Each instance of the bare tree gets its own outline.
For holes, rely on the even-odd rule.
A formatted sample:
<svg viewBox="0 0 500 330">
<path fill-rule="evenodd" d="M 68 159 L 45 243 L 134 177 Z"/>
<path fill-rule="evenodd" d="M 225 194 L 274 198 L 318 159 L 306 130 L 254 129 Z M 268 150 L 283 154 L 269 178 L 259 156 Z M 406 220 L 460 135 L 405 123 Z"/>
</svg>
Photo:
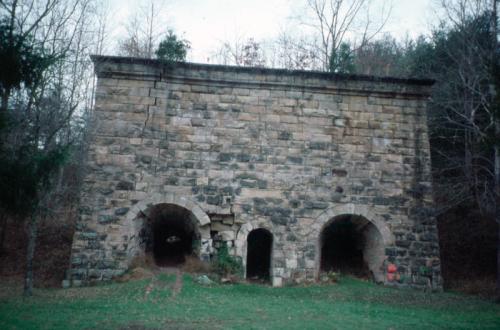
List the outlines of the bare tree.
<svg viewBox="0 0 500 330">
<path fill-rule="evenodd" d="M 119 54 L 127 56 L 135 57 L 154 58 L 155 50 L 162 35 L 167 32 L 166 24 L 162 23 L 163 4 L 159 1 L 149 0 L 147 4 L 143 4 L 129 19 L 126 25 L 127 36 L 119 42 Z"/>
<path fill-rule="evenodd" d="M 253 67 L 266 67 L 266 56 L 264 50 L 263 43 L 258 41 L 253 38 L 243 39 L 245 38 L 238 37 L 232 42 L 223 42 L 220 47 L 216 51 L 214 57 L 216 62 L 225 65 L 231 65 Z"/>
<path fill-rule="evenodd" d="M 490 139 L 490 133 L 496 125 L 496 118 L 492 100 L 492 64 L 495 58 L 491 53 L 496 51 L 496 45 L 492 41 L 492 37 L 496 40 L 495 34 L 490 29 L 490 21 L 496 21 L 495 12 L 490 8 L 497 1 L 481 0 L 455 0 L 451 1 L 443 0 L 442 7 L 446 16 L 446 21 L 452 32 L 448 37 L 448 41 L 442 44 L 443 57 L 448 62 L 441 64 L 450 66 L 450 70 L 446 71 L 443 85 L 434 96 L 433 101 L 444 113 L 440 111 L 438 116 L 434 117 L 438 126 L 454 128 L 464 143 L 463 156 L 456 159 L 448 158 L 451 165 L 463 161 L 463 171 L 466 184 L 459 184 L 460 188 L 455 192 L 462 191 L 464 198 L 472 191 L 477 204 L 483 211 L 488 213 L 495 208 L 494 188 L 490 183 L 495 181 L 487 178 L 494 178 L 494 160 L 485 155 L 481 145 Z"/>
<path fill-rule="evenodd" d="M 355 48 L 360 48 L 382 31 L 390 16 L 392 6 L 388 5 L 381 10 L 379 17 L 375 18 L 370 14 L 371 4 L 371 0 L 307 0 L 307 6 L 313 17 L 310 21 L 302 18 L 302 22 L 316 30 L 319 36 L 319 44 L 315 47 L 321 56 L 324 70 L 334 71 L 331 60 L 333 56 L 338 53 L 343 44 L 349 41 L 349 43 L 355 45 Z"/>
<path fill-rule="evenodd" d="M 398 42 L 396 39 L 389 35 L 384 35 L 382 38 L 368 42 L 362 47 L 355 50 L 355 63 L 356 73 L 361 74 L 380 76 L 406 76 L 407 74 L 405 59 L 406 52 L 413 46 L 414 42 L 408 39 L 402 43 Z"/>
<path fill-rule="evenodd" d="M 500 103 L 499 99 L 500 87 L 500 66 L 498 38 L 498 0 L 475 0 L 471 1 L 461 0 L 442 0 L 442 4 L 448 19 L 454 26 L 459 27 L 472 18 L 483 16 L 488 19 L 489 31 L 489 39 L 486 47 L 482 47 L 476 38 L 470 38 L 464 42 L 468 45 L 463 48 L 468 49 L 470 58 L 479 52 L 484 61 L 475 68 L 463 68 L 466 72 L 470 70 L 479 71 L 478 75 L 489 84 L 481 88 L 478 83 L 465 76 L 462 80 L 468 93 L 482 99 L 481 107 L 465 107 L 464 116 L 468 121 L 466 129 L 466 135 L 470 140 L 470 135 L 481 141 L 492 141 L 493 152 L 492 159 L 485 159 L 489 169 L 487 177 L 491 184 L 485 185 L 484 196 L 481 200 L 487 211 L 493 213 L 498 226 L 497 249 L 497 266 L 496 299 L 500 303 Z M 473 158 L 484 156 L 469 143 L 466 147 L 466 165 L 472 169 L 475 164 Z M 474 64 L 465 62 L 462 66 L 469 66 Z M 479 180 L 475 176 L 474 180 L 475 184 Z"/>
<path fill-rule="evenodd" d="M 104 0 L 100 2 L 100 6 L 97 6 L 95 12 L 95 31 L 93 34 L 95 38 L 93 54 L 100 55 L 106 53 L 110 38 L 108 21 L 110 17 L 110 6 L 108 0 Z"/>
<path fill-rule="evenodd" d="M 244 40 L 244 36 L 239 35 L 234 37 L 232 41 L 227 40 L 225 41 L 221 41 L 218 46 L 212 54 L 211 57 L 213 62 L 218 64 L 227 65 L 239 65 L 239 60 L 242 54 L 241 50 L 243 46 Z"/>
<path fill-rule="evenodd" d="M 269 64 L 271 67 L 284 68 L 294 70 L 320 70 L 322 67 L 321 59 L 314 49 L 315 42 L 312 37 L 305 35 L 295 35 L 286 31 L 282 31 L 275 40 L 269 42 L 268 50 Z"/>
<path fill-rule="evenodd" d="M 433 95 L 432 109 L 429 113 L 433 159 L 436 194 L 442 211 L 457 205 L 472 205 L 480 210 L 483 215 L 493 215 L 500 227 L 500 106 L 497 95 L 500 83 L 498 67 L 498 0 L 441 0 L 443 20 L 439 29 L 433 36 L 433 52 L 429 62 L 436 62 L 431 71 L 437 81 Z M 497 295 L 500 301 L 500 232 L 497 247 Z"/>
<path fill-rule="evenodd" d="M 4 108 L 10 119 L 9 132 L 1 137 L 5 139 L 1 156 L 14 164 L 22 157 L 46 157 L 59 152 L 67 146 L 77 144 L 84 129 L 85 107 L 88 103 L 92 78 L 91 64 L 88 55 L 94 48 L 95 38 L 94 22 L 95 4 L 93 0 L 14 0 L 0 2 L 0 12 L 2 20 L 8 21 L 12 38 L 19 44 L 28 45 L 20 50 L 23 57 L 31 49 L 35 49 L 43 64 L 38 75 L 28 84 L 20 84 L 13 86 L 2 95 L 6 99 Z M 66 195 L 65 184 L 50 184 L 46 181 L 60 182 L 63 171 L 59 171 L 59 176 L 47 175 L 44 185 L 27 187 L 32 190 L 29 208 L 30 214 L 26 216 L 28 233 L 27 262 L 25 281 L 25 295 L 31 295 L 33 286 L 33 262 L 39 221 L 57 210 L 57 201 Z"/>
<path fill-rule="evenodd" d="M 498 0 L 491 0 L 491 12 L 492 12 L 490 25 L 493 48 L 492 46 L 491 60 L 493 64 L 493 77 L 494 84 L 491 90 L 494 108 L 493 112 L 494 128 L 494 170 L 495 214 L 495 219 L 498 227 L 497 260 L 497 272 L 496 295 L 496 299 L 497 303 L 500 303 L 500 58 L 498 20 Z"/>
</svg>

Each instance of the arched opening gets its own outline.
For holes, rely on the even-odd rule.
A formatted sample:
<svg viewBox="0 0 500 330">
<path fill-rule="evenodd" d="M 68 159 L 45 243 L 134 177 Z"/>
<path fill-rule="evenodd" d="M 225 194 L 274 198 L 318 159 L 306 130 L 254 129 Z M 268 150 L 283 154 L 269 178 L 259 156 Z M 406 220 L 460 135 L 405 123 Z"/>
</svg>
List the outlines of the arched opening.
<svg viewBox="0 0 500 330">
<path fill-rule="evenodd" d="M 145 253 L 153 256 L 157 266 L 176 266 L 184 263 L 186 256 L 199 254 L 199 249 L 200 237 L 196 222 L 191 212 L 185 208 L 172 204 L 159 204 L 149 208 L 146 215 L 147 219 L 141 233 L 141 239 L 145 247 Z"/>
<path fill-rule="evenodd" d="M 352 215 L 347 214 L 334 217 L 324 226 L 320 236 L 320 270 L 324 272 L 334 271 L 359 277 L 368 278 L 372 278 L 378 282 L 383 281 L 383 270 L 382 268 L 385 257 L 385 250 L 382 236 L 375 225 L 362 216 Z"/>
<path fill-rule="evenodd" d="M 248 280 L 269 281 L 270 279 L 271 258 L 273 239 L 272 233 L 265 229 L 255 229 L 250 232 L 247 238 L 247 255 L 246 276 Z"/>
</svg>

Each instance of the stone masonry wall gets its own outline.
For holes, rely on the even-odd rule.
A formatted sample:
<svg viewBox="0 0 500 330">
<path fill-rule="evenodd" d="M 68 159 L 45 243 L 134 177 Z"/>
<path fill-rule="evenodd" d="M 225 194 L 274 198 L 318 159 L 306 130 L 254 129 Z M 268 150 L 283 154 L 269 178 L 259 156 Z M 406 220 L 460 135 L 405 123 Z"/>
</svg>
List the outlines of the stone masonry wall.
<svg viewBox="0 0 500 330">
<path fill-rule="evenodd" d="M 208 258 L 213 251 L 215 237 L 228 243 L 231 253 L 246 259 L 246 237 L 252 229 L 265 228 L 273 234 L 272 279 L 274 285 L 317 278 L 319 268 L 319 239 L 323 226 L 337 215 L 350 214 L 362 216 L 374 224 L 383 240 L 385 260 L 380 270 L 384 275 L 387 262 L 397 264 L 399 276 L 391 284 L 441 287 L 437 231 L 432 212 L 430 160 L 426 121 L 426 104 L 431 85 L 430 81 L 333 75 L 325 73 L 230 67 L 186 63 L 163 66 L 153 60 L 112 57 L 93 57 L 98 76 L 92 140 L 88 160 L 88 172 L 81 200 L 81 215 L 73 245 L 70 275 L 74 285 L 94 280 L 109 279 L 126 271 L 132 259 L 142 252 L 138 239 L 142 216 L 152 206 L 163 203 L 176 204 L 189 210 L 198 224 L 202 239 L 201 258 Z"/>
</svg>

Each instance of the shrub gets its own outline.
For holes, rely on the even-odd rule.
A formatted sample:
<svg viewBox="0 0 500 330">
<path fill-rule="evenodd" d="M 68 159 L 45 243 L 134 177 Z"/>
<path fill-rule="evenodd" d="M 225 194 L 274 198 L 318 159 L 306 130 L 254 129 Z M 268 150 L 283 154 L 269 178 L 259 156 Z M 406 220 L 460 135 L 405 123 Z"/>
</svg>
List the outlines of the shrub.
<svg viewBox="0 0 500 330">
<path fill-rule="evenodd" d="M 241 258 L 232 256 L 229 253 L 228 248 L 226 242 L 223 242 L 219 248 L 218 247 L 217 255 L 212 262 L 212 271 L 218 275 L 222 277 L 227 277 L 233 275 L 242 276 L 243 272 L 243 267 L 242 263 Z"/>
</svg>

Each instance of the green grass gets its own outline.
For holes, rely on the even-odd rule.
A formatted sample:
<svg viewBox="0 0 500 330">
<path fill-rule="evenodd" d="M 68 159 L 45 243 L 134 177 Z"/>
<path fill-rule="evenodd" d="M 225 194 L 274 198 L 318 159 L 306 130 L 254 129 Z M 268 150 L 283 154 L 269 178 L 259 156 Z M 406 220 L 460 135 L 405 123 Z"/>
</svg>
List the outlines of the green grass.
<svg viewBox="0 0 500 330">
<path fill-rule="evenodd" d="M 140 280 L 121 284 L 117 283 L 84 288 L 60 289 L 37 289 L 33 298 L 24 299 L 16 293 L 2 294 L 0 300 L 0 329 L 143 329 L 148 328 L 173 329 L 397 329 L 500 329 L 500 306 L 468 296 L 448 293 L 425 293 L 420 291 L 387 288 L 344 277 L 339 284 L 276 288 L 248 284 L 201 286 L 195 283 L 190 276 L 184 276 L 182 289 L 177 295 L 171 295 L 176 276 L 159 275 L 156 279 Z M 152 283 L 153 290 L 149 293 L 145 293 Z"/>
</svg>

